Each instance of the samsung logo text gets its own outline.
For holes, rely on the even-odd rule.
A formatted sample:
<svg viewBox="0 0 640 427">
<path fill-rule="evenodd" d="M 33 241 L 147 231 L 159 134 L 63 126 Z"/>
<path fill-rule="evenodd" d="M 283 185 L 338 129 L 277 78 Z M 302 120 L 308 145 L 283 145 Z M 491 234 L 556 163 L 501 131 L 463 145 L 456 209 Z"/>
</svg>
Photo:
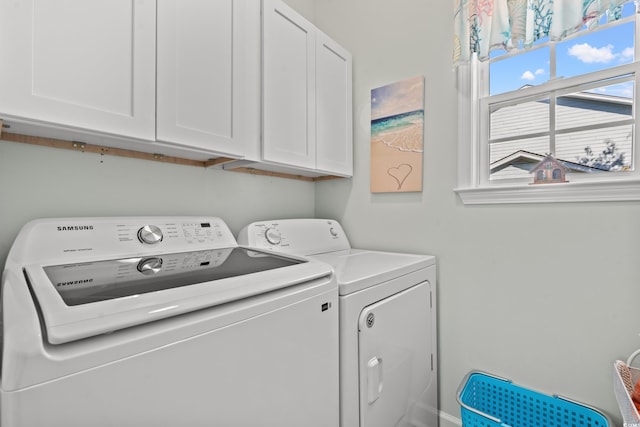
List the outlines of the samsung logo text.
<svg viewBox="0 0 640 427">
<path fill-rule="evenodd" d="M 85 279 L 70 281 L 60 282 L 56 283 L 56 287 L 63 287 L 67 286 L 80 285 L 89 284 L 93 282 L 93 281 L 92 277 L 91 279 Z"/>
<path fill-rule="evenodd" d="M 57 229 L 59 231 L 76 231 L 93 230 L 93 225 L 89 225 L 81 226 L 75 225 L 77 226 L 58 226 Z"/>
</svg>

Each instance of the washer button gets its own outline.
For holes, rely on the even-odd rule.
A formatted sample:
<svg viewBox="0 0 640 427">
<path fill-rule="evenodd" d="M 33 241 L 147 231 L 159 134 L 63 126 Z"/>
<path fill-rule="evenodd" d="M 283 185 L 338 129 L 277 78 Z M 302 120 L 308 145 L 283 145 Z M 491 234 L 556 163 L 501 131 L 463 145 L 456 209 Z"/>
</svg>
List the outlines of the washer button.
<svg viewBox="0 0 640 427">
<path fill-rule="evenodd" d="M 155 244 L 161 242 L 163 239 L 163 235 L 162 230 L 158 227 L 154 225 L 148 225 L 143 227 L 138 230 L 138 238 L 142 243 L 149 244 Z"/>
</svg>

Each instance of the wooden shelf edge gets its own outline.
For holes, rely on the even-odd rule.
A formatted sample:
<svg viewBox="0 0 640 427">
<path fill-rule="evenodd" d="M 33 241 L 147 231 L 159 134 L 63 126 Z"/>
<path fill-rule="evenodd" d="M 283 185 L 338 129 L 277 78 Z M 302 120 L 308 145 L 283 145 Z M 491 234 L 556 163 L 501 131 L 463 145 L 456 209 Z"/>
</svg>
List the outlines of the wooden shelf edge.
<svg viewBox="0 0 640 427">
<path fill-rule="evenodd" d="M 39 137 L 10 133 L 2 133 L 1 138 L 3 140 L 34 145 L 85 152 L 146 160 L 183 165 L 204 167 L 206 162 L 187 159 L 155 153 L 149 153 L 131 150 L 88 144 L 83 142 L 62 140 L 44 137 Z"/>
<path fill-rule="evenodd" d="M 225 170 L 256 175 L 298 180 L 309 182 L 317 182 L 326 180 L 337 179 L 341 179 L 342 177 L 330 175 L 325 176 L 313 177 L 295 174 L 286 173 L 262 170 L 254 168 L 246 167 L 238 167 L 236 168 L 226 168 Z"/>
<path fill-rule="evenodd" d="M 224 170 L 235 172 L 264 176 L 292 179 L 300 180 L 310 182 L 314 182 L 316 178 L 299 175 L 284 173 L 269 171 L 261 170 L 253 168 L 245 167 L 240 167 L 236 168 L 229 168 Z"/>
<path fill-rule="evenodd" d="M 237 159 L 224 157 L 218 157 L 220 158 L 212 159 L 208 160 L 204 162 L 204 166 L 207 167 L 217 166 L 232 162 L 237 161 Z"/>
<path fill-rule="evenodd" d="M 333 175 L 324 175 L 326 176 L 322 176 L 314 178 L 315 181 L 318 182 L 323 181 L 340 179 L 344 179 L 345 177 Z"/>
<path fill-rule="evenodd" d="M 201 161 L 172 156 L 168 156 L 158 153 L 149 153 L 131 150 L 89 144 L 77 141 L 71 141 L 3 132 L 3 122 L 0 118 L 0 140 L 63 149 L 106 155 L 110 155 L 181 165 L 203 167 L 209 167 L 221 165 L 238 160 L 233 158 L 221 157 L 205 161 Z M 308 182 L 316 182 L 335 179 L 340 179 L 344 177 L 330 175 L 315 177 L 294 174 L 266 171 L 247 167 L 226 168 L 225 170 L 263 176 L 300 180 Z"/>
</svg>

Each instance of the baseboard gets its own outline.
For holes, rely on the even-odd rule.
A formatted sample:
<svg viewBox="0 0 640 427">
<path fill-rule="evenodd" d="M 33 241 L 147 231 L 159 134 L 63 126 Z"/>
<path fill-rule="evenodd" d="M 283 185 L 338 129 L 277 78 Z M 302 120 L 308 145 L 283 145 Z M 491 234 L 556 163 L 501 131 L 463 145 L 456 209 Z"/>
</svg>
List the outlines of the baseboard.
<svg viewBox="0 0 640 427">
<path fill-rule="evenodd" d="M 461 427 L 462 423 L 461 419 L 450 414 L 442 411 L 440 411 L 439 414 L 439 427 Z"/>
</svg>

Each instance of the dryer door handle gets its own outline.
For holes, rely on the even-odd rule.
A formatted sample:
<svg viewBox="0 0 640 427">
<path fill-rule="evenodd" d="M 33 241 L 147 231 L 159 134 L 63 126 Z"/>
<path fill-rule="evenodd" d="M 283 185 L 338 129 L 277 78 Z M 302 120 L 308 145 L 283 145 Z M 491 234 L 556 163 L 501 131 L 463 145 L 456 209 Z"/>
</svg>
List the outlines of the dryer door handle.
<svg viewBox="0 0 640 427">
<path fill-rule="evenodd" d="M 372 404 L 379 398 L 382 391 L 384 382 L 383 379 L 383 360 L 377 357 L 373 357 L 367 364 L 367 378 L 368 400 L 368 404 Z"/>
</svg>

